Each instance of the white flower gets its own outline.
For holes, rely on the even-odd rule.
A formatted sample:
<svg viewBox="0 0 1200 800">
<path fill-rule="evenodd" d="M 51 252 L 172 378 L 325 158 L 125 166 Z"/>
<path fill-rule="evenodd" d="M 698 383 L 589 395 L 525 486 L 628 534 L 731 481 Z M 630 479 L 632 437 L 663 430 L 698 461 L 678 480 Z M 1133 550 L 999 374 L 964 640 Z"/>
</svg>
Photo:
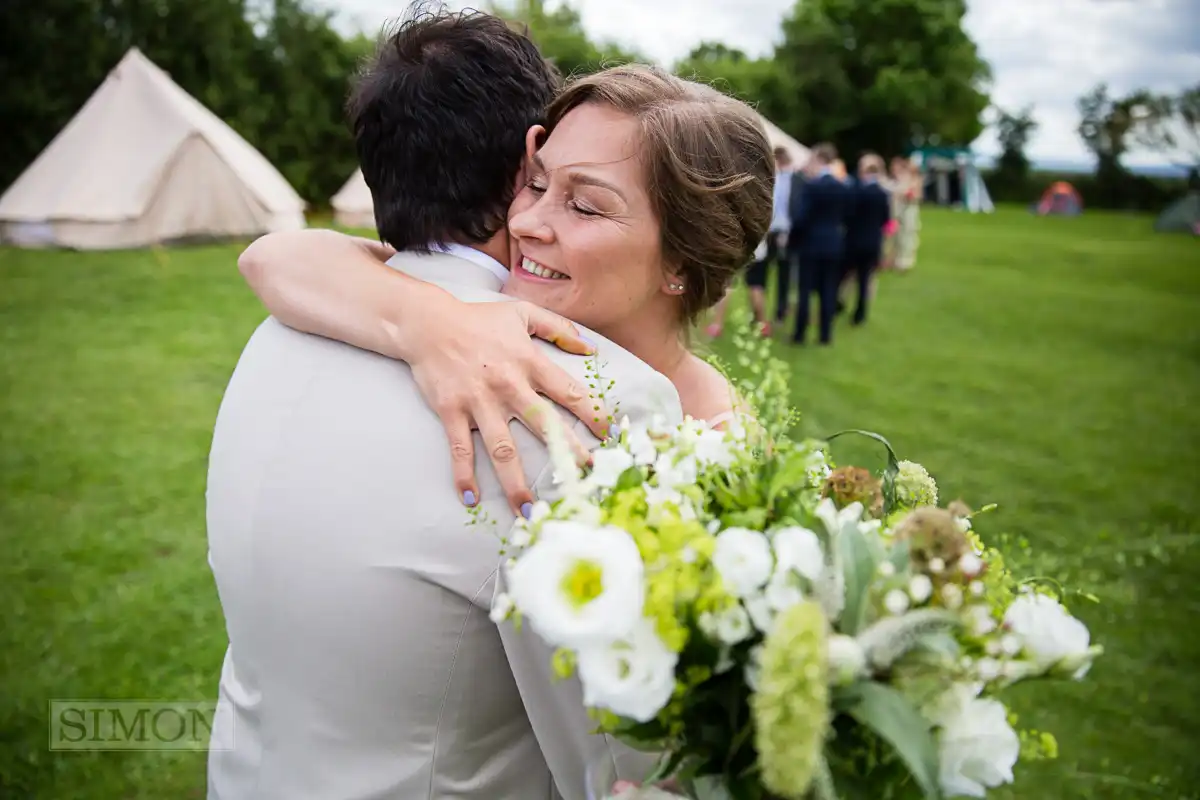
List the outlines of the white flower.
<svg viewBox="0 0 1200 800">
<path fill-rule="evenodd" d="M 970 583 L 968 588 L 972 595 L 978 597 L 982 597 L 986 591 L 986 585 L 981 581 L 975 580 Z"/>
<path fill-rule="evenodd" d="M 834 634 L 827 641 L 827 655 L 831 679 L 837 685 L 845 685 L 851 683 L 866 672 L 866 655 L 861 645 L 852 637 L 840 634 Z"/>
<path fill-rule="evenodd" d="M 511 569 L 509 580 L 512 599 L 540 636 L 553 646 L 580 647 L 588 644 L 607 643 L 627 635 L 641 617 L 644 601 L 644 566 L 635 542 L 628 532 L 612 526 L 594 527 L 570 522 L 548 521 L 543 525 L 538 541 L 524 552 Z"/>
<path fill-rule="evenodd" d="M 489 616 L 493 622 L 498 624 L 506 619 L 514 608 L 514 603 L 510 594 L 504 593 L 498 593 L 493 599 L 492 607 Z"/>
<path fill-rule="evenodd" d="M 889 561 L 883 561 L 879 563 L 877 570 L 878 574 L 884 577 L 889 577 L 894 575 L 896 571 L 895 565 Z"/>
<path fill-rule="evenodd" d="M 733 450 L 724 432 L 710 429 L 701 433 L 695 442 L 693 452 L 699 464 L 703 466 L 713 465 L 718 466 L 727 466 L 733 462 Z"/>
<path fill-rule="evenodd" d="M 696 482 L 697 466 L 695 458 L 691 456 L 679 456 L 673 452 L 660 453 L 654 464 L 657 485 L 662 487 L 675 488 L 692 485 Z"/>
<path fill-rule="evenodd" d="M 979 686 L 974 685 L 955 685 L 942 697 L 933 720 L 941 729 L 938 736 L 940 769 L 939 781 L 946 796 L 985 797 L 987 789 L 1013 782 L 1013 766 L 1019 757 L 1020 744 L 1018 736 L 1008 723 L 1006 708 L 997 700 L 977 698 Z"/>
<path fill-rule="evenodd" d="M 915 603 L 923 603 L 931 597 L 933 590 L 933 586 L 932 582 L 928 576 L 921 574 L 917 574 L 912 577 L 909 584 L 909 593 Z"/>
<path fill-rule="evenodd" d="M 961 607 L 963 600 L 963 593 L 960 587 L 955 584 L 946 584 L 941 591 L 942 599 L 947 609 L 956 610 Z"/>
<path fill-rule="evenodd" d="M 678 656 L 666 646 L 656 632 L 652 620 L 641 618 L 629 635 L 616 642 L 581 648 L 577 654 L 577 671 L 582 684 L 585 704 L 590 707 L 606 709 L 620 716 L 644 722 L 654 718 L 670 699 L 675 687 L 675 672 Z"/>
<path fill-rule="evenodd" d="M 781 529 L 772 534 L 772 542 L 775 554 L 777 571 L 794 570 L 803 577 L 814 582 L 820 578 L 826 567 L 825 560 L 820 541 L 816 533 L 804 527 L 795 526 Z"/>
<path fill-rule="evenodd" d="M 982 570 L 983 564 L 982 559 L 974 553 L 965 553 L 959 560 L 958 566 L 963 575 L 973 578 Z"/>
<path fill-rule="evenodd" d="M 797 579 L 788 571 L 777 571 L 768 582 L 764 591 L 763 596 L 772 612 L 778 613 L 799 603 L 804 599 L 804 595 L 797 583 Z"/>
<path fill-rule="evenodd" d="M 592 471 L 588 477 L 588 482 L 594 486 L 607 489 L 615 487 L 622 473 L 634 465 L 634 458 L 629 452 L 619 447 L 604 447 L 594 451 Z"/>
<path fill-rule="evenodd" d="M 744 599 L 744 605 L 755 628 L 763 634 L 769 633 L 773 625 L 775 613 L 766 597 L 761 594 L 756 594 Z"/>
<path fill-rule="evenodd" d="M 945 564 L 944 560 L 938 557 L 934 557 L 928 561 L 928 569 L 931 574 L 939 574 L 943 572 L 945 568 Z"/>
<path fill-rule="evenodd" d="M 742 528 L 728 528 L 716 536 L 712 561 L 726 588 L 736 597 L 744 598 L 761 588 L 772 574 L 773 560 L 769 541 L 762 533 Z"/>
<path fill-rule="evenodd" d="M 992 632 L 996 629 L 997 625 L 995 620 L 992 615 L 992 611 L 990 607 L 986 605 L 972 605 L 966 609 L 967 622 L 969 627 L 975 635 L 982 636 Z"/>
<path fill-rule="evenodd" d="M 509 539 L 509 544 L 518 549 L 523 549 L 531 543 L 532 539 L 532 535 L 527 525 L 514 525 L 513 532 Z"/>
<path fill-rule="evenodd" d="M 681 511 L 687 505 L 683 495 L 676 489 L 658 486 L 645 486 L 644 488 L 647 505 L 652 510 L 658 510 L 667 504 L 672 504 Z"/>
<path fill-rule="evenodd" d="M 823 451 L 816 450 L 807 458 L 805 472 L 807 485 L 811 487 L 819 486 L 830 474 L 831 470 L 827 462 Z"/>
<path fill-rule="evenodd" d="M 715 630 L 717 638 L 722 644 L 733 645 L 745 640 L 752 634 L 751 622 L 747 612 L 740 603 L 735 603 L 715 615 Z"/>
<path fill-rule="evenodd" d="M 646 428 L 639 427 L 630 431 L 627 438 L 626 445 L 636 464 L 642 466 L 647 466 L 653 464 L 657 456 L 657 450 Z"/>
<path fill-rule="evenodd" d="M 1009 630 L 1019 638 L 1025 649 L 1043 670 L 1056 670 L 1077 679 L 1084 677 L 1090 667 L 1094 654 L 1090 646 L 1090 635 L 1086 626 L 1068 613 L 1058 601 L 1043 594 L 1026 594 L 1016 597 L 1006 612 L 1004 621 Z"/>
<path fill-rule="evenodd" d="M 889 613 L 897 616 L 902 614 L 909 608 L 909 598 L 906 593 L 898 589 L 893 589 L 886 594 L 884 600 L 885 607 Z"/>
<path fill-rule="evenodd" d="M 761 673 L 761 660 L 763 652 L 763 645 L 759 644 L 750 649 L 749 653 L 749 657 L 744 669 L 745 678 L 747 684 L 752 691 L 757 691 L 759 687 L 759 680 Z"/>
<path fill-rule="evenodd" d="M 977 667 L 977 674 L 980 680 L 987 682 L 995 681 L 1001 675 L 1001 664 L 995 659 L 988 657 L 979 660 Z"/>
<path fill-rule="evenodd" d="M 602 513 L 599 507 L 590 499 L 583 494 L 578 493 L 565 495 L 553 512 L 556 520 L 573 522 L 585 526 L 599 526 L 602 519 Z M 535 504 L 534 515 L 537 511 Z"/>
<path fill-rule="evenodd" d="M 581 490 L 580 469 L 575 460 L 575 455 L 566 438 L 566 427 L 563 420 L 556 411 L 542 415 L 545 421 L 544 427 L 548 452 L 553 471 L 553 482 L 561 486 L 564 495 L 571 495 Z"/>
<path fill-rule="evenodd" d="M 1002 652 L 1009 657 L 1015 656 L 1021 652 L 1023 646 L 1019 638 L 1011 634 L 1008 634 L 1001 637 L 1000 642 Z"/>
</svg>

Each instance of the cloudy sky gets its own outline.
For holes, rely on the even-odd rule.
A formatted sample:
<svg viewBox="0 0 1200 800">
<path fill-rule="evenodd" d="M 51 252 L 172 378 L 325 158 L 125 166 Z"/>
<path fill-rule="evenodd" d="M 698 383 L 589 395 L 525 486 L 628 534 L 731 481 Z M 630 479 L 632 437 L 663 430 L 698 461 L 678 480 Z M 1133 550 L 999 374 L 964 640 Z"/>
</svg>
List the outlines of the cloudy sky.
<svg viewBox="0 0 1200 800">
<path fill-rule="evenodd" d="M 993 102 L 1014 110 L 1032 102 L 1040 127 L 1028 151 L 1037 160 L 1086 160 L 1088 156 L 1074 131 L 1078 120 L 1074 100 L 1103 80 L 1117 93 L 1144 86 L 1158 91 L 1175 91 L 1200 79 L 1200 0 L 970 0 L 966 26 L 994 70 Z M 769 53 L 782 18 L 795 0 L 573 0 L 591 37 L 625 43 L 668 66 L 702 40 L 719 40 L 755 55 Z M 382 22 L 403 13 L 405 0 L 322 0 L 341 14 L 344 25 L 373 30 Z M 990 154 L 998 150 L 993 136 L 987 132 L 976 144 L 977 151 Z M 1132 153 L 1132 162 L 1154 164 L 1164 160 L 1153 154 Z M 484 3 L 450 2 L 454 7 Z"/>
</svg>

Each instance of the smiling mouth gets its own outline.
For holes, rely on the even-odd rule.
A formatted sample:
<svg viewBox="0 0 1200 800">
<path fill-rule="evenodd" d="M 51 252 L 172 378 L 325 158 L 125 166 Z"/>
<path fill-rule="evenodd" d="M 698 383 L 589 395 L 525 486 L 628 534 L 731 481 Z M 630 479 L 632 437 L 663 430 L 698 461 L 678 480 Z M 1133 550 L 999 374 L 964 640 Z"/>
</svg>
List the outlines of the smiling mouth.
<svg viewBox="0 0 1200 800">
<path fill-rule="evenodd" d="M 520 264 L 520 269 L 525 272 L 533 275 L 539 277 L 552 280 L 569 280 L 569 276 L 550 269 L 526 257 L 522 257 Z"/>
</svg>

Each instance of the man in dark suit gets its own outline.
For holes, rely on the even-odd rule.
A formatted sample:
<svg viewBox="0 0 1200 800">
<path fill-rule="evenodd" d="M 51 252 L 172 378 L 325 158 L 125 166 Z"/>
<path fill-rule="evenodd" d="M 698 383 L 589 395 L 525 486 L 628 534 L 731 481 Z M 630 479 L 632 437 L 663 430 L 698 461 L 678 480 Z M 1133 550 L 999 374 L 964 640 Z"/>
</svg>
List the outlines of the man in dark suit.
<svg viewBox="0 0 1200 800">
<path fill-rule="evenodd" d="M 859 325 L 865 322 L 872 281 L 881 259 L 884 230 L 891 218 L 890 198 L 879 182 L 884 170 L 883 160 L 877 154 L 869 153 L 860 158 L 858 174 L 859 179 L 851 188 L 846 220 L 845 247 L 845 278 L 857 280 L 858 296 L 852 323 Z"/>
<path fill-rule="evenodd" d="M 841 279 L 844 250 L 843 227 L 850 189 L 831 173 L 831 165 L 838 156 L 833 144 L 823 143 L 815 146 L 805 169 L 809 179 L 794 187 L 790 202 L 791 230 L 789 237 L 795 259 L 799 262 L 800 297 L 793 342 L 803 344 L 809 321 L 810 294 L 817 292 L 819 300 L 819 337 L 821 344 L 831 344 L 833 322 L 836 311 L 838 285 Z"/>
</svg>

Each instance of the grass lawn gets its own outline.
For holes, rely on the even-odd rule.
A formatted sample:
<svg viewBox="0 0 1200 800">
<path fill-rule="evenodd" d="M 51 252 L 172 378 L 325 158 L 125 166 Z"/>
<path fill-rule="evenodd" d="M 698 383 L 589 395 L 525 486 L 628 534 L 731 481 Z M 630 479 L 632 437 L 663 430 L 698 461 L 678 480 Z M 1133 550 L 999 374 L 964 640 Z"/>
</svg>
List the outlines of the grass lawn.
<svg viewBox="0 0 1200 800">
<path fill-rule="evenodd" d="M 1001 506 L 978 525 L 985 538 L 1006 538 L 1023 568 L 1067 578 L 1101 602 L 1076 601 L 1075 608 L 1108 651 L 1084 683 L 1016 689 L 1022 725 L 1056 732 L 1062 754 L 1055 763 L 1021 767 L 1016 788 L 997 797 L 1054 798 L 1200 797 L 1200 704 L 1193 695 L 1200 658 L 1200 638 L 1190 628 L 1200 612 L 1200 405 L 1200 245 L 1192 238 L 1152 234 L 1150 218 L 1091 213 L 1079 219 L 1035 219 L 1023 211 L 1005 210 L 989 217 L 926 211 L 919 267 L 909 276 L 885 275 L 869 326 L 838 329 L 835 348 L 784 349 L 794 368 L 793 395 L 812 433 L 826 433 L 851 425 L 885 432 L 902 455 L 922 462 L 936 475 L 946 497 Z M 49 752 L 46 707 L 51 698 L 213 699 L 225 639 L 222 619 L 205 559 L 204 482 L 209 437 L 220 397 L 241 347 L 264 314 L 235 271 L 235 246 L 81 255 L 0 250 L 0 579 L 0 798 L 199 798 L 204 796 L 203 754 Z M 874 458 L 879 454 L 845 446 L 838 460 Z"/>
</svg>

